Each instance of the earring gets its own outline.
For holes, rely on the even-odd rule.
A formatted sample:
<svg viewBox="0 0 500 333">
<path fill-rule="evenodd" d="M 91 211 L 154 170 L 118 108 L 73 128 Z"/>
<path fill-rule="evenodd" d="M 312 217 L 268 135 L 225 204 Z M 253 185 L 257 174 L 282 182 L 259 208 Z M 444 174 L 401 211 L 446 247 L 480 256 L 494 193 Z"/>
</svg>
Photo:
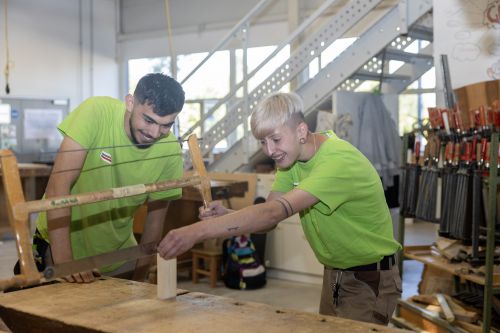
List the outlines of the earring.
<svg viewBox="0 0 500 333">
<path fill-rule="evenodd" d="M 299 141 L 301 144 L 305 144 L 306 143 L 306 139 L 304 138 L 300 138 Z"/>
</svg>

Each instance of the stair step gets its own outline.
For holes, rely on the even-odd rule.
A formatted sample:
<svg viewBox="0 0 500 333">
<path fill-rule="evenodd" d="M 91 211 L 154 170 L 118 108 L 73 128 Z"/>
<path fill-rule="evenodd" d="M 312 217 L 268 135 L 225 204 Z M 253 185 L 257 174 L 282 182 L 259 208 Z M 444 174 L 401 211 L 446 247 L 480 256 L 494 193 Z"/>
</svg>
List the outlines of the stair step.
<svg viewBox="0 0 500 333">
<path fill-rule="evenodd" d="M 409 76 L 401 75 L 397 75 L 385 73 L 383 74 L 361 70 L 351 76 L 351 79 L 357 79 L 365 81 L 365 80 L 378 81 L 382 78 L 382 80 L 387 81 L 407 81 L 411 79 L 411 77 Z"/>
<path fill-rule="evenodd" d="M 408 33 L 408 36 L 414 39 L 424 40 L 426 41 L 433 42 L 433 29 L 434 28 L 425 26 L 419 25 L 414 25 Z"/>
<path fill-rule="evenodd" d="M 422 60 L 433 61 L 433 57 L 432 55 L 424 54 L 418 54 L 407 52 L 400 50 L 392 48 L 387 48 L 385 51 L 385 56 L 386 60 L 393 60 L 402 61 L 406 63 L 412 63 L 416 61 L 418 58 L 418 60 Z"/>
</svg>

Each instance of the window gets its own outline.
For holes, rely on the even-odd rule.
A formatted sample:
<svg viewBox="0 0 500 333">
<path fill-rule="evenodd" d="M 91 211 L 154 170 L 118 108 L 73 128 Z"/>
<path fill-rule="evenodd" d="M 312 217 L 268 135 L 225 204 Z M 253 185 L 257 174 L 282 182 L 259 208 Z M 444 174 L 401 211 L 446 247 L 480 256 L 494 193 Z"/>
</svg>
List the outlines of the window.
<svg viewBox="0 0 500 333">
<path fill-rule="evenodd" d="M 401 135 L 412 130 L 413 126 L 417 123 L 421 124 L 423 119 L 428 117 L 428 113 L 427 108 L 436 106 L 436 94 L 433 92 L 418 92 L 422 89 L 435 89 L 435 69 L 433 67 L 407 88 L 411 89 L 415 89 L 417 93 L 405 94 L 400 95 L 399 100 L 399 132 Z"/>
<path fill-rule="evenodd" d="M 248 91 L 250 92 L 258 86 L 289 58 L 290 54 L 290 50 L 289 46 L 286 46 L 281 50 L 248 81 Z M 276 46 L 265 46 L 261 47 L 247 48 L 247 53 L 248 73 L 252 72 L 259 65 L 278 47 Z M 235 52 L 236 64 L 236 82 L 239 83 L 243 80 L 243 50 L 238 48 Z M 237 93 L 237 97 L 243 97 L 243 91 L 241 88 Z M 289 91 L 289 85 L 285 84 L 281 91 Z"/>
<path fill-rule="evenodd" d="M 128 90 L 131 94 L 134 91 L 138 81 L 145 75 L 149 73 L 163 73 L 169 75 L 171 75 L 170 57 L 160 57 L 156 58 L 150 58 L 132 59 L 128 61 Z"/>
<path fill-rule="evenodd" d="M 229 93 L 230 81 L 229 82 L 230 70 L 230 55 L 229 51 L 216 51 L 196 72 L 196 73 L 183 83 L 183 87 L 186 93 L 186 100 L 200 99 L 221 98 L 225 96 Z M 194 53 L 192 54 L 180 55 L 177 57 L 178 79 L 181 83 L 201 61 L 206 57 L 208 53 Z"/>
</svg>

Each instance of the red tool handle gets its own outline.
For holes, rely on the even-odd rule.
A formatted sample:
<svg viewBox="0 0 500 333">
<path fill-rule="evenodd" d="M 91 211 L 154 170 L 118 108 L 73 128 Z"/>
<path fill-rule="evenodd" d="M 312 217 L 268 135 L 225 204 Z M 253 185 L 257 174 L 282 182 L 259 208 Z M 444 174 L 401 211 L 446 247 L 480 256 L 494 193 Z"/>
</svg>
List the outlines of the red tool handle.
<svg viewBox="0 0 500 333">
<path fill-rule="evenodd" d="M 472 152 L 471 161 L 476 161 L 476 153 L 477 141 L 477 137 L 474 137 L 472 143 Z"/>
</svg>

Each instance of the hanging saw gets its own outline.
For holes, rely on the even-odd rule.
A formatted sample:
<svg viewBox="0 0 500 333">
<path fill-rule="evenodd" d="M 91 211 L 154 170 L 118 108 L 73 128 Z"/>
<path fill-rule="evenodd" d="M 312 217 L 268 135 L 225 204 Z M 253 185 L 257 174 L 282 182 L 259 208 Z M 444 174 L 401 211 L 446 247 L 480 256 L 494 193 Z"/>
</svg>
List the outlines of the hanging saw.
<svg viewBox="0 0 500 333">
<path fill-rule="evenodd" d="M 156 253 L 156 243 L 148 243 L 94 256 L 53 265 L 47 267 L 41 274 L 36 268 L 31 247 L 31 236 L 29 228 L 29 217 L 30 213 L 75 206 L 165 190 L 190 186 L 198 186 L 205 203 L 211 200 L 210 189 L 210 181 L 200 155 L 196 136 L 192 134 L 189 138 L 191 156 L 197 175 L 176 180 L 169 180 L 156 183 L 134 185 L 93 192 L 70 195 L 25 202 L 23 193 L 16 158 L 9 150 L 0 150 L 0 161 L 7 202 L 9 221 L 15 233 L 16 243 L 21 270 L 21 274 L 6 280 L 0 280 L 0 291 L 15 287 L 24 287 L 39 284 L 55 278 L 62 277 L 78 272 L 90 270 L 121 261 L 128 261 L 151 255 Z"/>
</svg>

